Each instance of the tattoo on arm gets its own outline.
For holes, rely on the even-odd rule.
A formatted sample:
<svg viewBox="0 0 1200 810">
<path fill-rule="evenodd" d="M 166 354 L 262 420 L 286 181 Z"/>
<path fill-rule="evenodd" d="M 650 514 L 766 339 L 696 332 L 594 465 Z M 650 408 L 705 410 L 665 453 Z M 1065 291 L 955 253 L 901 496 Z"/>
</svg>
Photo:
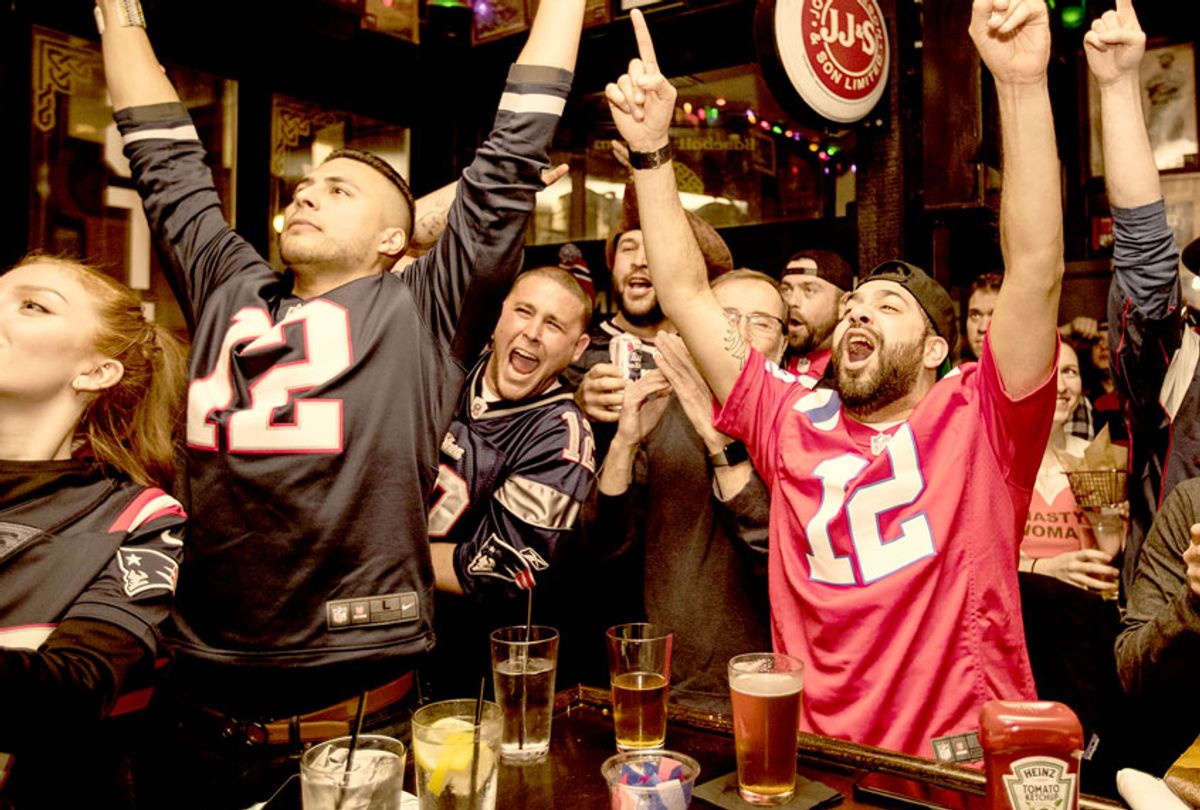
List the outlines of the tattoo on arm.
<svg viewBox="0 0 1200 810">
<path fill-rule="evenodd" d="M 735 324 L 730 324 L 727 329 L 724 341 L 726 351 L 737 361 L 739 371 L 745 367 L 748 359 L 748 348 L 739 330 Z"/>
</svg>

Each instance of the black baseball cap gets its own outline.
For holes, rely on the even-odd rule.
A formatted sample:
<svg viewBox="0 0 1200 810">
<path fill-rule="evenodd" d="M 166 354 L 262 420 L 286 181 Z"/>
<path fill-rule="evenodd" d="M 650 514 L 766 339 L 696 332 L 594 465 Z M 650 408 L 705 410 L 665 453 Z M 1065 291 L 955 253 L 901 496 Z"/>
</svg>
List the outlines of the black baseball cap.
<svg viewBox="0 0 1200 810">
<path fill-rule="evenodd" d="M 834 251 L 819 249 L 800 251 L 792 255 L 778 273 L 778 277 L 781 281 L 786 275 L 807 275 L 823 279 L 844 291 L 851 291 L 854 286 L 854 271 L 846 260 Z M 816 268 L 790 268 L 786 265 L 808 258 L 815 264 Z"/>
<path fill-rule="evenodd" d="M 875 281 L 892 281 L 904 287 L 925 311 L 938 335 L 944 338 L 948 343 L 951 356 L 957 347 L 958 333 L 957 319 L 952 301 L 947 291 L 921 268 L 901 260 L 889 260 L 877 266 L 859 282 L 859 286 Z"/>
<path fill-rule="evenodd" d="M 1193 273 L 1200 274 L 1200 237 L 1190 242 L 1182 251 L 1182 262 L 1187 269 Z"/>
</svg>

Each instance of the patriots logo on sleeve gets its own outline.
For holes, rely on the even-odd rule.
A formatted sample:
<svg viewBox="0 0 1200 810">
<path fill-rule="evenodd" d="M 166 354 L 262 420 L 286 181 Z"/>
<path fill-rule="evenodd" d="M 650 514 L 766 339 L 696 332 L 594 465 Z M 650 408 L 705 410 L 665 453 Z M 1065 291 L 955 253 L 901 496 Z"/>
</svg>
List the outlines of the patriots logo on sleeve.
<svg viewBox="0 0 1200 810">
<path fill-rule="evenodd" d="M 117 561 L 121 572 L 124 591 L 131 599 L 147 592 L 160 590 L 173 594 L 178 580 L 179 566 L 175 560 L 159 551 L 143 548 L 122 548 L 117 550 Z"/>
<path fill-rule="evenodd" d="M 473 576 L 490 576 L 512 583 L 524 590 L 530 590 L 536 585 L 533 572 L 547 570 L 550 564 L 533 549 L 526 547 L 519 549 L 505 542 L 493 532 L 488 539 L 475 553 L 467 567 L 467 573 Z"/>
</svg>

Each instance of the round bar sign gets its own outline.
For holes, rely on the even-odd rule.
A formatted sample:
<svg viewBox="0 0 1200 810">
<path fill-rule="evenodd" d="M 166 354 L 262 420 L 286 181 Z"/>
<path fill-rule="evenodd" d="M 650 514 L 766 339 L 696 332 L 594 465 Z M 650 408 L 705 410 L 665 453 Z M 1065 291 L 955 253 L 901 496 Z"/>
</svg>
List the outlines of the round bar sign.
<svg viewBox="0 0 1200 810">
<path fill-rule="evenodd" d="M 867 115 L 879 100 L 886 88 L 890 62 L 889 45 L 882 9 L 876 0 L 775 0 L 774 17 L 774 33 L 780 62 L 792 84 L 801 97 L 816 113 L 830 120 L 843 123 L 855 122 Z"/>
</svg>

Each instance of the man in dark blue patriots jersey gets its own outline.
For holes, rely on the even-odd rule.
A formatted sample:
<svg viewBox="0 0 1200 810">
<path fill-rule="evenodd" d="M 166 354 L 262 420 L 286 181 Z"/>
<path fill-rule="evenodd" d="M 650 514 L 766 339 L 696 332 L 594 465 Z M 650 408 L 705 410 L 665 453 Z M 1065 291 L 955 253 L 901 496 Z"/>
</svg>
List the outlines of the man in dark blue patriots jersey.
<svg viewBox="0 0 1200 810">
<path fill-rule="evenodd" d="M 556 563 L 573 533 L 582 504 L 595 478 L 594 443 L 591 428 L 559 375 L 580 356 L 588 344 L 587 328 L 592 302 L 570 273 L 558 267 L 541 267 L 522 273 L 506 298 L 493 335 L 493 345 L 472 370 L 441 448 L 441 466 L 429 513 L 429 531 L 439 596 L 437 622 L 440 646 L 430 669 L 430 683 L 439 694 L 452 695 L 456 687 L 467 687 L 487 666 L 487 630 L 524 616 L 525 600 L 510 599 L 555 575 Z"/>
<path fill-rule="evenodd" d="M 289 271 L 279 274 L 228 226 L 222 216 L 198 135 L 140 28 L 115 0 L 100 0 L 102 39 L 109 89 L 137 188 L 193 333 L 187 426 L 188 466 L 195 537 L 173 619 L 177 673 L 188 702 L 258 748 L 279 751 L 347 731 L 360 693 L 368 689 L 367 713 L 396 704 L 414 656 L 429 651 L 433 573 L 428 550 L 425 502 L 436 478 L 437 454 L 466 365 L 479 349 L 462 325 L 488 315 L 520 264 L 526 227 L 569 87 L 582 23 L 583 0 L 552 0 L 541 5 L 528 40 L 509 76 L 492 132 L 464 172 L 442 239 L 401 275 L 387 272 L 404 251 L 412 229 L 412 197 L 400 176 L 374 155 L 339 149 L 302 180 L 286 212 L 280 247 Z M 255 791 L 208 801 L 245 804 Z M 240 773 L 232 782 L 252 786 L 256 780 Z"/>
</svg>

